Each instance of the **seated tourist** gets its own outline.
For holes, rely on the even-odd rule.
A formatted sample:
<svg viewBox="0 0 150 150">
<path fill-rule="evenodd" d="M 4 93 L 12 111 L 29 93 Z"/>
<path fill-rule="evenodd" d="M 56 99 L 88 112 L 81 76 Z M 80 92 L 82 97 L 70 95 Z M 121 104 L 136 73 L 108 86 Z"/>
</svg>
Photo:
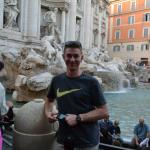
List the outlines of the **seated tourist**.
<svg viewBox="0 0 150 150">
<path fill-rule="evenodd" d="M 150 150 L 150 132 L 147 137 L 147 138 L 144 139 L 140 144 L 140 150 Z"/>
<path fill-rule="evenodd" d="M 109 115 L 104 119 L 99 121 L 100 133 L 100 141 L 103 143 L 108 144 L 112 144 L 113 140 L 112 141 L 112 136 L 114 132 L 113 126 L 113 122 L 110 120 L 109 119 Z"/>
<path fill-rule="evenodd" d="M 133 137 L 132 142 L 133 146 L 138 147 L 139 147 L 141 141 L 142 141 L 146 138 L 147 138 L 148 135 L 150 131 L 148 125 L 144 123 L 144 118 L 140 117 L 142 118 L 139 118 L 139 122 L 134 128 L 134 139 Z"/>
<path fill-rule="evenodd" d="M 115 120 L 113 125 L 114 129 L 113 140 L 113 145 L 120 146 L 121 145 L 123 141 L 120 135 L 121 135 L 121 131 L 119 125 L 119 121 L 117 120 Z"/>
</svg>

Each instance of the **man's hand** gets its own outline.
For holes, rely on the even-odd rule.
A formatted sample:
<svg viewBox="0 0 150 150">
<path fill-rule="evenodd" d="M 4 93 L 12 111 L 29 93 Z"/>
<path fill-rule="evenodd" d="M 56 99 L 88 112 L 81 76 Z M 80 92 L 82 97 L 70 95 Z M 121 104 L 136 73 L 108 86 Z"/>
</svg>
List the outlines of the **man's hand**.
<svg viewBox="0 0 150 150">
<path fill-rule="evenodd" d="M 57 119 L 58 111 L 57 111 L 53 101 L 55 100 L 51 100 L 47 99 L 45 102 L 44 107 L 45 116 L 47 117 L 50 123 L 52 123 L 56 121 L 57 121 Z"/>
<path fill-rule="evenodd" d="M 136 145 L 139 146 L 139 143 L 137 137 L 136 140 Z"/>
<path fill-rule="evenodd" d="M 7 101 L 6 104 L 9 108 L 13 107 L 13 103 L 11 101 Z"/>
<path fill-rule="evenodd" d="M 67 114 L 65 118 L 65 120 L 69 126 L 75 126 L 77 124 L 77 120 L 76 119 L 77 115 L 73 114 Z"/>
<path fill-rule="evenodd" d="M 57 117 L 58 113 L 54 112 L 48 112 L 47 111 L 46 116 L 51 124 L 52 123 L 56 121 L 57 121 Z"/>
</svg>

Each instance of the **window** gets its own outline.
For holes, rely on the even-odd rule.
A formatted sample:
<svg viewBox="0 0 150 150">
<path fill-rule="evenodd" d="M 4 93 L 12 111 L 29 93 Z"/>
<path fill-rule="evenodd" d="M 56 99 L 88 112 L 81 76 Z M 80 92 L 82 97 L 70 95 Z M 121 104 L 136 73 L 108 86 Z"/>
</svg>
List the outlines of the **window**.
<svg viewBox="0 0 150 150">
<path fill-rule="evenodd" d="M 150 8 L 150 0 L 146 0 L 146 8 Z"/>
<path fill-rule="evenodd" d="M 119 30 L 115 32 L 115 39 L 120 39 L 120 30 Z"/>
<path fill-rule="evenodd" d="M 122 4 L 118 4 L 118 13 L 121 13 L 122 11 Z"/>
<path fill-rule="evenodd" d="M 128 38 L 134 38 L 134 29 L 129 29 L 128 32 Z"/>
<path fill-rule="evenodd" d="M 128 19 L 128 24 L 133 24 L 135 21 L 134 16 L 129 16 Z"/>
<path fill-rule="evenodd" d="M 134 49 L 134 45 L 127 45 L 127 51 L 133 51 Z"/>
<path fill-rule="evenodd" d="M 145 13 L 144 16 L 144 21 L 150 21 L 150 13 Z"/>
<path fill-rule="evenodd" d="M 149 50 L 149 44 L 142 44 L 141 47 L 142 52 L 144 50 Z"/>
<path fill-rule="evenodd" d="M 122 19 L 118 18 L 116 20 L 116 24 L 118 27 L 121 23 L 121 20 Z"/>
<path fill-rule="evenodd" d="M 149 28 L 145 27 L 143 30 L 143 37 L 148 37 L 149 33 Z"/>
<path fill-rule="evenodd" d="M 131 0 L 131 9 L 132 11 L 136 9 L 136 0 Z"/>
<path fill-rule="evenodd" d="M 116 52 L 120 51 L 120 46 L 119 45 L 115 45 L 114 47 L 113 45 L 113 52 Z"/>
</svg>

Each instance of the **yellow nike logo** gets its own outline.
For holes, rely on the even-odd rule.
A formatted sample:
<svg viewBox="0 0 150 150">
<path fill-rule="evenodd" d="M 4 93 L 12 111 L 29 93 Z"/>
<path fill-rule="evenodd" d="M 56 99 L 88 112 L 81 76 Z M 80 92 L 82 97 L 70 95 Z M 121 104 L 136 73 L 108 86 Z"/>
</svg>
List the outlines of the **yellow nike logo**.
<svg viewBox="0 0 150 150">
<path fill-rule="evenodd" d="M 81 90 L 79 89 L 74 89 L 66 91 L 60 92 L 58 87 L 57 92 L 57 98 L 58 98 L 71 93 L 77 91 Z"/>
</svg>

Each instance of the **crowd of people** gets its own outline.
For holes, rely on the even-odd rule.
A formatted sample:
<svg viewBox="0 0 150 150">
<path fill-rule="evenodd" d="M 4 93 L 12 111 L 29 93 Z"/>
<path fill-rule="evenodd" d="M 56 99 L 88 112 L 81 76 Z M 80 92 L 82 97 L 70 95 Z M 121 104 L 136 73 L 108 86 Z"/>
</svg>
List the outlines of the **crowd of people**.
<svg viewBox="0 0 150 150">
<path fill-rule="evenodd" d="M 100 142 L 107 144 L 119 146 L 122 146 L 124 142 L 122 138 L 121 137 L 121 130 L 119 126 L 119 121 L 117 120 L 116 119 L 113 123 L 109 118 L 109 114 L 107 117 L 102 120 L 99 121 L 100 133 Z M 131 141 L 131 146 L 136 149 L 139 150 L 150 150 L 150 130 L 149 126 L 145 123 L 144 122 L 144 118 L 142 117 L 139 118 L 139 123 L 136 125 L 135 126 L 133 131 L 134 135 L 133 139 Z"/>
<path fill-rule="evenodd" d="M 122 145 L 123 141 L 121 137 L 121 131 L 119 125 L 119 121 L 117 120 L 116 119 L 113 123 L 109 118 L 109 114 L 107 117 L 102 120 L 99 121 L 100 133 L 100 142 L 107 144 L 113 145 L 120 146 Z"/>
</svg>

